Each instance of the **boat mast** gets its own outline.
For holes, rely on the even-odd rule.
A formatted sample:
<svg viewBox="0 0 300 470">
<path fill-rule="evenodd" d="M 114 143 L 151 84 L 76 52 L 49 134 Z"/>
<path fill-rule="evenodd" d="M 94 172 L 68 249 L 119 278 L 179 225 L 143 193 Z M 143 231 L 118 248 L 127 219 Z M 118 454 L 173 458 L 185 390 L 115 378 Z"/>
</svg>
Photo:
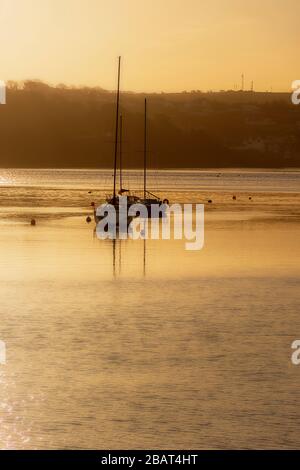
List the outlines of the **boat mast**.
<svg viewBox="0 0 300 470">
<path fill-rule="evenodd" d="M 144 199 L 146 199 L 146 173 L 147 155 L 147 100 L 145 97 L 144 106 Z"/>
<path fill-rule="evenodd" d="M 116 182 L 117 162 L 118 141 L 118 139 L 119 109 L 120 88 L 120 74 L 121 60 L 121 56 L 119 56 L 118 59 L 118 81 L 117 92 L 116 113 L 115 134 L 115 140 L 114 161 L 114 176 L 113 197 L 113 203 L 117 202 L 116 201 Z"/>
<path fill-rule="evenodd" d="M 122 181 L 122 136 L 123 118 L 121 113 L 120 115 L 120 138 L 119 155 L 120 173 L 120 192 L 122 195 L 122 188 L 123 190 Z"/>
</svg>

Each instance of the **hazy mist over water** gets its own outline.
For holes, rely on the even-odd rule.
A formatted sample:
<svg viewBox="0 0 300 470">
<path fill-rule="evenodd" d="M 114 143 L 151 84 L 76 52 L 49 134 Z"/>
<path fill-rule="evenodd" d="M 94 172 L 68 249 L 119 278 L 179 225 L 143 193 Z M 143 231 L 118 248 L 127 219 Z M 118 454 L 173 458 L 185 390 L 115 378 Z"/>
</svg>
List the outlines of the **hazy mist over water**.
<svg viewBox="0 0 300 470">
<path fill-rule="evenodd" d="M 0 339 L 7 344 L 7 364 L 0 366 L 1 412 L 0 443 L 1 449 L 108 448 L 292 448 L 300 445 L 300 412 L 297 402 L 300 383 L 300 370 L 291 363 L 291 343 L 300 336 L 299 304 L 300 246 L 300 173 L 287 171 L 262 172 L 237 170 L 231 171 L 169 171 L 149 172 L 149 187 L 173 202 L 205 203 L 205 245 L 202 251 L 189 252 L 184 249 L 184 240 L 100 240 L 95 236 L 93 223 L 87 225 L 85 218 L 91 211 L 90 202 L 100 202 L 111 189 L 111 170 L 0 170 L 0 254 L 1 258 L 0 283 L 1 309 Z M 130 171 L 124 176 L 130 188 L 142 189 L 142 172 Z M 37 226 L 30 227 L 31 217 L 36 218 Z"/>
</svg>

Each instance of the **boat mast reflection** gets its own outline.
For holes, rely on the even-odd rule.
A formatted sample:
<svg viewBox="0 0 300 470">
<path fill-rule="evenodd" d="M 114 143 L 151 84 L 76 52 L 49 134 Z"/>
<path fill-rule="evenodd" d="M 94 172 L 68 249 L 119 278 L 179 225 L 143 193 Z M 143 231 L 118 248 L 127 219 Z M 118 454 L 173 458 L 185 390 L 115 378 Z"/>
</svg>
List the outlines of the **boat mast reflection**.
<svg viewBox="0 0 300 470">
<path fill-rule="evenodd" d="M 117 236 L 111 238 L 107 237 L 107 232 L 105 232 L 106 237 L 102 239 L 99 236 L 99 232 L 96 232 L 96 229 L 94 229 L 93 236 L 99 240 L 99 242 L 104 242 L 111 245 L 112 255 L 112 267 L 113 277 L 116 278 L 121 275 L 122 271 L 122 244 L 127 244 L 131 242 L 131 240 L 126 239 L 122 236 L 122 232 L 118 228 L 114 234 Z M 143 250 L 142 254 L 143 270 L 143 277 L 146 277 L 147 251 L 147 241 L 146 237 L 134 241 L 140 247 L 142 242 Z M 141 232 L 142 236 L 145 232 L 145 225 Z M 135 257 L 141 251 L 137 250 L 135 252 Z"/>
</svg>

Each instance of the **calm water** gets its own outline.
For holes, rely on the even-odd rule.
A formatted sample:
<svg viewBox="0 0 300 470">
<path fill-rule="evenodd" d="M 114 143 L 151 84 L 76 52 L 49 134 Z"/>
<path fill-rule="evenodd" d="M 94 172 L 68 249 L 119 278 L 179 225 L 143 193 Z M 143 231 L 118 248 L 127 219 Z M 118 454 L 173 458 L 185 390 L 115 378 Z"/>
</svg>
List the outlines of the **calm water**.
<svg viewBox="0 0 300 470">
<path fill-rule="evenodd" d="M 0 285 L 1 307 L 0 339 L 7 343 L 7 364 L 0 366 L 0 445 L 2 449 L 83 448 L 291 448 L 300 446 L 300 368 L 291 364 L 291 342 L 300 338 L 300 245 L 300 172 L 189 172 L 157 172 L 150 175 L 149 186 L 174 202 L 205 202 L 212 198 L 213 204 L 205 206 L 205 248 L 198 252 L 187 252 L 181 240 L 151 241 L 100 241 L 94 234 L 94 226 L 85 222 L 92 201 L 99 202 L 110 188 L 111 171 L 0 170 Z M 128 186 L 141 188 L 140 172 L 127 172 Z M 37 225 L 31 228 L 29 220 L 36 217 Z"/>
</svg>

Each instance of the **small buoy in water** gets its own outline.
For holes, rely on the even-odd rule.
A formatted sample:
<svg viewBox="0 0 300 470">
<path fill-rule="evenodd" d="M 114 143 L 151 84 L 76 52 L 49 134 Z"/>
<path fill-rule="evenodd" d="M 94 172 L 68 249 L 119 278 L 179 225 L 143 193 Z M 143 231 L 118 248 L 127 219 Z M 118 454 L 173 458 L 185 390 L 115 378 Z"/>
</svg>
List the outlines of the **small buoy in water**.
<svg viewBox="0 0 300 470">
<path fill-rule="evenodd" d="M 250 195 L 249 200 L 252 200 L 252 197 Z"/>
<path fill-rule="evenodd" d="M 92 194 L 92 191 L 88 191 L 88 194 Z"/>
<path fill-rule="evenodd" d="M 92 220 L 90 216 L 87 216 L 86 221 L 88 223 L 90 223 Z"/>
<path fill-rule="evenodd" d="M 237 199 L 235 195 L 233 195 L 232 199 L 235 200 Z"/>
<path fill-rule="evenodd" d="M 208 203 L 212 203 L 213 202 L 210 198 L 208 201 Z"/>
<path fill-rule="evenodd" d="M 31 226 L 35 226 L 36 224 L 36 223 L 35 219 L 31 219 L 31 223 L 30 221 Z"/>
</svg>

